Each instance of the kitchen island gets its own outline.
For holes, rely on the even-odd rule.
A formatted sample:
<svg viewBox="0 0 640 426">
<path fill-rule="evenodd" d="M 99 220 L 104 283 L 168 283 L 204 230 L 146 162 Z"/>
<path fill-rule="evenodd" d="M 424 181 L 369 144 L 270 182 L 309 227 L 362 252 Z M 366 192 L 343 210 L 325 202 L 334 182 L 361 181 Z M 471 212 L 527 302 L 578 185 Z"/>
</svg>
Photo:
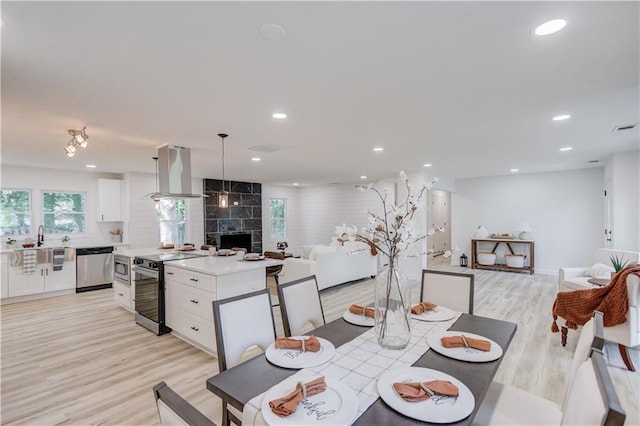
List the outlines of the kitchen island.
<svg viewBox="0 0 640 426">
<path fill-rule="evenodd" d="M 248 293 L 266 288 L 266 267 L 281 265 L 284 261 L 272 259 L 253 261 L 244 260 L 240 255 L 232 256 L 210 256 L 178 260 L 164 263 L 166 325 L 172 329 L 172 334 L 215 356 L 217 355 L 213 319 L 212 301 Z"/>
</svg>

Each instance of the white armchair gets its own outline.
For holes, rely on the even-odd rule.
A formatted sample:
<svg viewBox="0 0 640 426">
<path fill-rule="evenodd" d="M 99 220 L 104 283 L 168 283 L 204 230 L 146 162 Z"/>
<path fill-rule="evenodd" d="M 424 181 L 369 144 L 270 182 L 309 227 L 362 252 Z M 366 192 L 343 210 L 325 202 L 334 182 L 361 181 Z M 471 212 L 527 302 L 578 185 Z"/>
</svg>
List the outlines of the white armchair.
<svg viewBox="0 0 640 426">
<path fill-rule="evenodd" d="M 621 356 L 628 370 L 635 371 L 633 364 L 629 356 L 627 348 L 640 345 L 640 277 L 633 274 L 629 274 L 626 280 L 628 299 L 629 297 L 629 309 L 627 313 L 627 322 L 611 327 L 604 327 L 604 337 L 606 341 L 618 343 Z"/>
<path fill-rule="evenodd" d="M 598 286 L 587 281 L 592 278 L 610 278 L 611 274 L 614 270 L 610 259 L 612 255 L 629 262 L 629 264 L 640 263 L 640 253 L 636 252 L 600 248 L 595 251 L 594 262 L 591 266 L 579 267 L 562 267 L 559 271 L 559 291 L 571 291 L 588 289 L 597 287 Z"/>
</svg>

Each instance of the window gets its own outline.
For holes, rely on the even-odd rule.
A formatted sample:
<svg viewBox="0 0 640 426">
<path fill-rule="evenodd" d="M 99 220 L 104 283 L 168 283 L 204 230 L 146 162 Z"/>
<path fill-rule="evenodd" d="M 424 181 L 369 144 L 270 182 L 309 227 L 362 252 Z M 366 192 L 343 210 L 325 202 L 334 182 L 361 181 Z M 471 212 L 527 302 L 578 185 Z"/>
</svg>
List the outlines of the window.
<svg viewBox="0 0 640 426">
<path fill-rule="evenodd" d="M 163 199 L 158 202 L 157 216 L 159 228 L 159 235 L 161 243 L 184 243 L 186 232 L 186 204 L 184 199 Z"/>
<path fill-rule="evenodd" d="M 76 192 L 43 192 L 43 216 L 44 232 L 51 234 L 76 234 L 85 232 L 86 210 L 85 194 Z"/>
<path fill-rule="evenodd" d="M 31 234 L 31 195 L 30 191 L 24 190 L 18 190 L 4 189 L 0 191 L 0 235 L 4 236 L 27 235 Z"/>
<path fill-rule="evenodd" d="M 280 238 L 286 238 L 286 199 L 270 199 L 270 213 L 271 235 L 271 239 Z"/>
</svg>

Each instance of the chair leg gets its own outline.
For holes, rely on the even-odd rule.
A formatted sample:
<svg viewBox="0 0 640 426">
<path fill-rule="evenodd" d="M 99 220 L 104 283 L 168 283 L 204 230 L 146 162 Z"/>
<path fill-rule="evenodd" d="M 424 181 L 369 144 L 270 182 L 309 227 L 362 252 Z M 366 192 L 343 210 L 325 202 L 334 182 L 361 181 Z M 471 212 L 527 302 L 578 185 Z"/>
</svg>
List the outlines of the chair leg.
<svg viewBox="0 0 640 426">
<path fill-rule="evenodd" d="M 620 344 L 618 344 L 620 354 L 628 370 L 635 373 L 635 369 L 632 362 L 628 352 L 628 348 L 624 345 Z"/>
<path fill-rule="evenodd" d="M 568 328 L 563 326 L 562 328 L 561 326 L 561 340 L 562 346 L 566 346 L 567 340 Z"/>
<path fill-rule="evenodd" d="M 275 283 L 276 281 L 276 286 L 280 285 L 279 284 L 278 275 L 274 275 Z"/>
</svg>

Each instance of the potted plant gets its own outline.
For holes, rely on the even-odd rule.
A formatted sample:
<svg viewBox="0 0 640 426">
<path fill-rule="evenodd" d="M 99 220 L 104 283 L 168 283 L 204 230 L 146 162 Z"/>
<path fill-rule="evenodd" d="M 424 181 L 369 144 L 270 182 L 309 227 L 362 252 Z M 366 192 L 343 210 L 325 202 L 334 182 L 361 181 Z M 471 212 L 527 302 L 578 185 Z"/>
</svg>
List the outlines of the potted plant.
<svg viewBox="0 0 640 426">
<path fill-rule="evenodd" d="M 614 268 L 616 273 L 625 268 L 629 264 L 629 260 L 627 260 L 622 256 L 615 255 L 611 255 L 610 258 L 612 265 Z"/>
<path fill-rule="evenodd" d="M 122 230 L 120 229 L 114 229 L 116 230 L 111 230 L 110 232 L 112 236 L 112 241 L 115 243 L 121 243 L 122 241 Z"/>
</svg>

